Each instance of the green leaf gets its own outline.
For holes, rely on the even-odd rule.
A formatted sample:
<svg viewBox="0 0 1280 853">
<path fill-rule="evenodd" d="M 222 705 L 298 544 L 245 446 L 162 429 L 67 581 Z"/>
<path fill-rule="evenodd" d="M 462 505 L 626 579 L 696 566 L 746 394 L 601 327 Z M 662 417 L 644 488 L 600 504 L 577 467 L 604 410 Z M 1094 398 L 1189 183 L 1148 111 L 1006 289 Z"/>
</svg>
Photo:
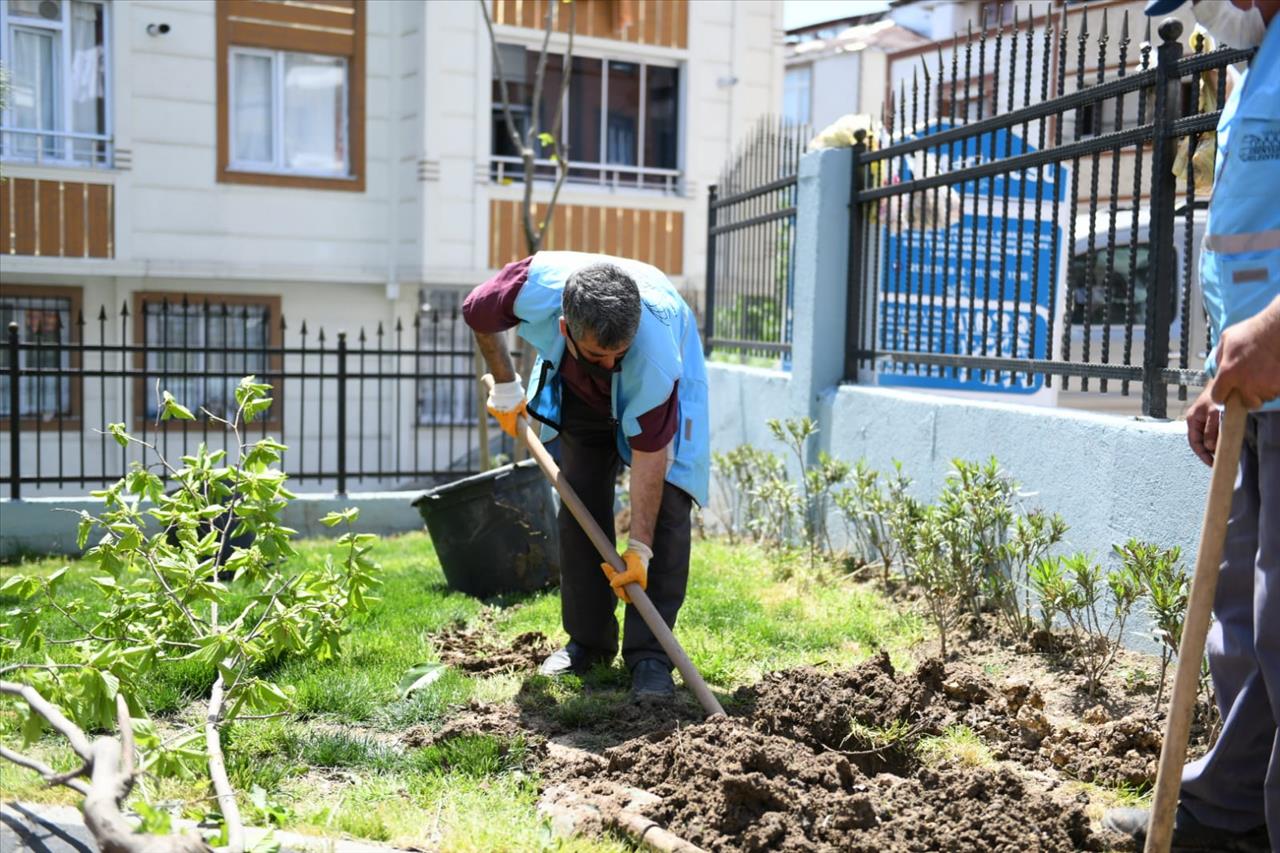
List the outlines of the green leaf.
<svg viewBox="0 0 1280 853">
<path fill-rule="evenodd" d="M 167 391 L 163 391 L 160 418 L 165 421 L 174 418 L 185 420 L 194 420 L 195 417 L 190 410 L 178 403 L 171 393 Z"/>
<path fill-rule="evenodd" d="M 24 747 L 34 743 L 39 739 L 44 728 L 44 719 L 32 709 L 28 714 L 23 724 L 21 732 Z"/>
<path fill-rule="evenodd" d="M 123 447 L 127 447 L 130 441 L 125 423 L 111 423 L 107 427 L 108 431 L 119 446 Z"/>
<path fill-rule="evenodd" d="M 538 133 L 538 142 L 545 147 L 549 147 L 555 145 L 555 138 L 551 133 L 547 132 Z"/>
<path fill-rule="evenodd" d="M 169 812 L 152 806 L 144 801 L 138 800 L 131 805 L 133 809 L 141 819 L 139 830 L 144 833 L 156 835 L 169 835 L 172 831 L 172 821 Z"/>
<path fill-rule="evenodd" d="M 77 530 L 77 547 L 81 549 L 85 549 L 93 524 L 93 519 L 85 512 L 81 512 Z"/>
<path fill-rule="evenodd" d="M 401 699 L 405 699 L 414 692 L 430 685 L 443 676 L 447 668 L 443 663 L 423 663 L 411 668 L 400 681 L 398 685 L 398 691 Z"/>
</svg>

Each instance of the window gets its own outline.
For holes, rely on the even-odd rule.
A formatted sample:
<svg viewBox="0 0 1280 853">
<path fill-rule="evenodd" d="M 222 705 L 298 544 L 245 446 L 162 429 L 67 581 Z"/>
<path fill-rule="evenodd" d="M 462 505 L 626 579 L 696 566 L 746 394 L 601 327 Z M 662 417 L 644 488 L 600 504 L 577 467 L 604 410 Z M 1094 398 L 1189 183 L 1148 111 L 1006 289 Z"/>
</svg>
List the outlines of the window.
<svg viewBox="0 0 1280 853">
<path fill-rule="evenodd" d="M 784 84 L 784 94 L 783 117 L 789 124 L 808 124 L 811 120 L 811 107 L 812 65 L 807 64 L 786 69 Z"/>
<path fill-rule="evenodd" d="M 156 384 L 168 391 L 201 419 L 202 409 L 227 420 L 235 413 L 234 388 L 244 376 L 253 375 L 274 385 L 272 396 L 278 403 L 282 398 L 281 380 L 271 374 L 279 371 L 280 356 L 270 350 L 281 347 L 279 298 L 250 296 L 209 297 L 197 303 L 184 303 L 178 294 L 142 293 L 135 299 L 137 342 L 147 348 L 139 355 L 146 372 L 136 387 L 139 415 L 151 423 L 157 418 Z"/>
<path fill-rule="evenodd" d="M 1010 26 L 1013 22 L 1016 3 L 1011 0 L 984 0 L 982 8 L 983 29 Z"/>
<path fill-rule="evenodd" d="M 0 300 L 0 324 L 5 330 L 13 321 L 18 324 L 20 345 L 33 345 L 37 348 L 19 350 L 19 371 L 51 371 L 67 370 L 80 365 L 80 355 L 66 349 L 67 345 L 78 344 L 81 295 L 79 288 L 47 287 L 27 287 L 7 284 Z M 78 416 L 79 385 L 75 377 L 55 375 L 19 375 L 19 419 L 47 421 Z M 0 354 L 0 420 L 12 417 L 10 397 L 10 354 L 7 345 Z"/>
<path fill-rule="evenodd" d="M 364 4 L 348 0 L 294 0 L 288 4 L 255 0 L 218 0 L 218 149 L 219 181 L 363 191 L 364 145 Z"/>
<path fill-rule="evenodd" d="M 468 425 L 477 422 L 479 400 L 475 395 L 476 384 L 474 338 L 461 313 L 461 304 L 466 292 L 455 290 L 436 290 L 423 293 L 419 344 L 420 360 L 416 370 L 432 377 L 419 380 L 418 398 L 418 424 Z"/>
<path fill-rule="evenodd" d="M 519 45 L 499 45 L 499 56 L 517 133 L 523 138 L 536 112 L 538 130 L 553 134 L 561 143 L 570 165 L 567 181 L 677 191 L 679 176 L 679 69 L 674 66 L 580 56 L 573 56 L 566 102 L 562 106 L 559 126 L 554 128 L 557 100 L 562 87 L 564 63 L 562 55 L 548 54 L 539 105 L 531 105 L 539 53 Z M 499 182 L 523 177 L 518 150 L 511 140 L 504 109 L 501 79 L 495 63 L 492 87 L 492 178 Z M 554 179 L 557 170 L 548 146 L 539 151 L 536 177 Z"/>
<path fill-rule="evenodd" d="M 347 66 L 345 58 L 306 54 L 233 48 L 231 52 L 231 165 L 233 169 L 332 177 L 348 175 Z"/>
<path fill-rule="evenodd" d="M 95 0 L 0 0 L 0 62 L 9 76 L 5 109 L 0 119 L 0 155 L 6 159 L 62 165 L 109 167 L 112 163 L 107 86 L 107 5 Z"/>
<path fill-rule="evenodd" d="M 1118 244 L 1115 248 L 1111 275 L 1107 274 L 1107 252 L 1105 246 L 1094 253 L 1093 263 L 1090 267 L 1088 253 L 1079 254 L 1070 260 L 1068 271 L 1068 282 L 1072 324 L 1083 324 L 1088 312 L 1090 324 L 1123 324 L 1126 318 L 1129 289 L 1130 246 Z M 1134 267 L 1132 316 L 1136 325 L 1145 323 L 1150 262 L 1148 244 L 1143 243 L 1136 246 L 1136 263 Z"/>
</svg>

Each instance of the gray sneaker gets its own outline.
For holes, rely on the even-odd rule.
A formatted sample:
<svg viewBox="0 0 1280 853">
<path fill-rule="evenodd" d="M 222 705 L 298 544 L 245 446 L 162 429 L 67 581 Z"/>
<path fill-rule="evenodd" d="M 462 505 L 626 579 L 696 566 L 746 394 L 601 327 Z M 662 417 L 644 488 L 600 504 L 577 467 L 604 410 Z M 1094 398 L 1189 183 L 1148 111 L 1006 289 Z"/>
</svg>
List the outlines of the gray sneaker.
<svg viewBox="0 0 1280 853">
<path fill-rule="evenodd" d="M 1175 816 L 1171 853 L 1269 853 L 1271 849 L 1266 824 L 1244 832 L 1234 832 L 1206 825 L 1195 820 L 1186 809 L 1179 807 Z M 1150 818 L 1150 808 L 1116 808 L 1105 813 L 1102 822 L 1104 828 L 1130 837 L 1140 842 L 1145 840 Z"/>
<path fill-rule="evenodd" d="M 565 647 L 553 653 L 544 660 L 539 669 L 539 674 L 546 676 L 555 677 L 569 674 L 584 675 L 597 663 L 610 663 L 614 655 L 592 649 L 571 640 Z"/>
<path fill-rule="evenodd" d="M 666 701 L 674 698 L 675 688 L 669 665 L 657 659 L 649 658 L 640 661 L 633 667 L 631 695 L 633 701 Z"/>
</svg>

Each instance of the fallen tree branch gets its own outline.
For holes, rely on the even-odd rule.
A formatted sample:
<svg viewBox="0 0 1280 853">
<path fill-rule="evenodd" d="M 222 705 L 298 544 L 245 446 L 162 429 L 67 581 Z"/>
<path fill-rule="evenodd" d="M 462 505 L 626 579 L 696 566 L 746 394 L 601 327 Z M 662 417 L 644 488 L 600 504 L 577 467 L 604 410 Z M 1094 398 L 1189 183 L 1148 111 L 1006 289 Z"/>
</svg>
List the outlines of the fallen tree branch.
<svg viewBox="0 0 1280 853">
<path fill-rule="evenodd" d="M 0 757 L 39 773 L 46 781 L 71 788 L 84 796 L 82 808 L 85 824 L 102 853 L 212 853 L 212 848 L 197 835 L 150 835 L 137 833 L 119 809 L 133 786 L 136 773 L 132 724 L 125 699 L 117 694 L 117 714 L 121 735 L 120 739 L 101 737 L 90 743 L 85 733 L 31 686 L 0 681 L 0 693 L 20 697 L 55 730 L 66 739 L 85 763 L 73 773 L 59 774 L 37 760 L 18 754 L 0 745 Z M 89 776 L 90 782 L 86 785 L 80 776 Z"/>
<path fill-rule="evenodd" d="M 89 786 L 78 778 L 69 778 L 65 779 L 50 767 L 37 760 L 12 751 L 0 744 L 0 758 L 37 773 L 51 785 L 58 784 L 69 787 L 83 795 L 87 795 L 89 791 Z M 79 776 L 83 771 L 83 767 L 75 773 Z"/>
<path fill-rule="evenodd" d="M 0 693 L 19 697 L 36 713 L 40 716 L 56 731 L 67 739 L 71 747 L 82 760 L 89 763 L 92 759 L 93 752 L 88 739 L 82 730 L 72 722 L 56 707 L 46 699 L 33 686 L 0 680 Z"/>
</svg>

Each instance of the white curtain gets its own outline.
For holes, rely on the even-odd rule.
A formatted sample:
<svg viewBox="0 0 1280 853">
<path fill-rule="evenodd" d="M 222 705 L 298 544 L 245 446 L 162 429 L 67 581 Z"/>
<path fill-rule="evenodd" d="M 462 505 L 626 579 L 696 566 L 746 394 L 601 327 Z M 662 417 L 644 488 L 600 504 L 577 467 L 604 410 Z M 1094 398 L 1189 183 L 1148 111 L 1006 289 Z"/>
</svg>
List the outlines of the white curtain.
<svg viewBox="0 0 1280 853">
<path fill-rule="evenodd" d="M 56 71 L 56 47 L 53 33 L 24 29 L 14 29 L 12 34 L 13 54 L 13 71 L 9 95 L 11 116 L 15 127 L 32 130 L 57 130 Z M 42 157 L 52 157 L 57 143 L 51 138 L 20 134 L 13 137 L 10 148 L 20 157 L 35 157 L 39 148 Z"/>
<path fill-rule="evenodd" d="M 70 40 L 71 46 L 70 78 L 67 83 L 67 95 L 70 100 L 73 133 L 105 134 L 105 72 L 104 51 L 101 35 L 103 28 L 103 8 L 100 4 L 73 0 L 70 6 L 71 20 Z M 101 143 L 85 140 L 73 141 L 66 154 L 78 162 L 98 162 L 104 160 L 106 153 Z"/>
<path fill-rule="evenodd" d="M 347 174 L 346 64 L 343 58 L 302 54 L 286 54 L 284 89 L 284 168 L 295 171 Z"/>
<path fill-rule="evenodd" d="M 233 55 L 234 97 L 232 123 L 233 129 L 232 157 L 234 161 L 271 165 L 274 160 L 272 85 L 273 80 L 272 57 L 259 55 L 239 53 Z"/>
</svg>

